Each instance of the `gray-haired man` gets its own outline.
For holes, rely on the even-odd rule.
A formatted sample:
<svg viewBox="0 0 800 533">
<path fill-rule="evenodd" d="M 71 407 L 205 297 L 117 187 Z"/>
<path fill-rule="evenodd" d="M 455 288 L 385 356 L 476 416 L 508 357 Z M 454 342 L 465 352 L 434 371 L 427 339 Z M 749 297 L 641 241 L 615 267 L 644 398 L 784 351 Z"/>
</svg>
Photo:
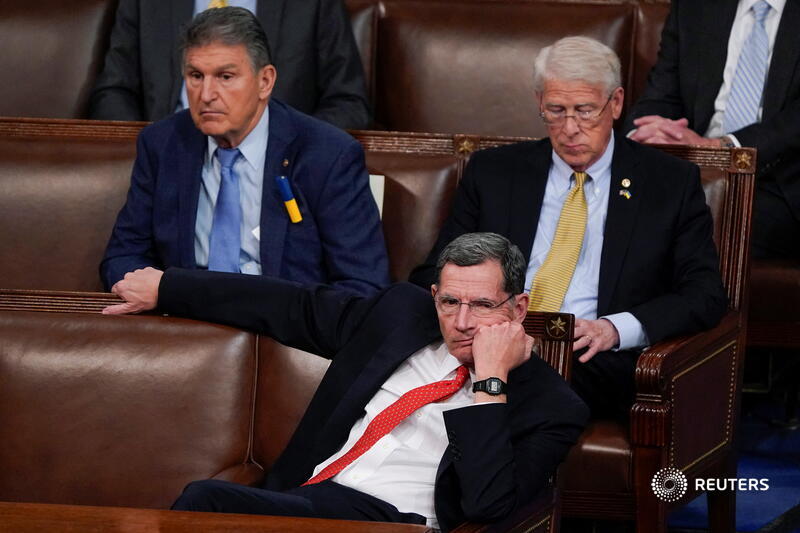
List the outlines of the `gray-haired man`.
<svg viewBox="0 0 800 533">
<path fill-rule="evenodd" d="M 581 431 L 588 414 L 585 406 L 547 364 L 531 353 L 532 342 L 521 326 L 529 300 L 523 289 L 526 262 L 518 249 L 503 237 L 486 233 L 463 235 L 444 249 L 436 266 L 437 280 L 429 292 L 407 283 L 397 284 L 371 298 L 361 298 L 323 286 L 310 290 L 269 278 L 174 269 L 163 272 L 150 268 L 131 273 L 118 286 L 118 293 L 138 309 L 158 308 L 169 313 L 254 329 L 289 345 L 320 354 L 333 360 L 293 437 L 260 489 L 210 479 L 190 484 L 175 504 L 175 509 L 421 523 L 448 530 L 464 520 L 497 521 L 530 500 L 542 489 Z"/>
<path fill-rule="evenodd" d="M 719 322 L 726 305 L 712 233 L 712 223 L 696 166 L 613 134 L 613 123 L 621 114 L 624 92 L 620 84 L 620 63 L 615 53 L 601 42 L 585 37 L 567 37 L 543 49 L 535 61 L 535 83 L 540 116 L 548 128 L 549 138 L 487 150 L 473 154 L 455 197 L 453 208 L 427 261 L 413 272 L 410 280 L 427 288 L 433 281 L 435 259 L 446 244 L 464 232 L 492 231 L 505 235 L 520 248 L 527 259 L 526 288 L 530 290 L 531 310 L 568 312 L 576 315 L 573 387 L 598 416 L 623 414 L 632 402 L 635 361 L 641 348 L 665 338 L 709 328 Z"/>
</svg>

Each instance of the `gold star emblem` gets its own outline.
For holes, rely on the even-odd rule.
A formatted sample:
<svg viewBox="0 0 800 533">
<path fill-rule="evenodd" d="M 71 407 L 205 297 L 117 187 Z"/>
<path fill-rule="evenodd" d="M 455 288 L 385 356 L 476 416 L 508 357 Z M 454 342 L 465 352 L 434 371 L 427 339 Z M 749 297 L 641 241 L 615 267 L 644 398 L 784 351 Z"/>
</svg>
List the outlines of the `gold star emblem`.
<svg viewBox="0 0 800 533">
<path fill-rule="evenodd" d="M 474 151 L 475 149 L 475 145 L 470 139 L 464 138 L 459 144 L 457 148 L 458 153 L 466 155 Z"/>
<path fill-rule="evenodd" d="M 750 154 L 743 151 L 736 154 L 735 161 L 735 165 L 737 169 L 744 170 L 748 169 L 752 164 L 752 160 Z"/>
<path fill-rule="evenodd" d="M 560 316 L 550 320 L 548 324 L 548 333 L 553 337 L 559 338 L 563 336 L 566 332 L 565 325 L 566 327 L 566 322 L 562 320 Z"/>
</svg>

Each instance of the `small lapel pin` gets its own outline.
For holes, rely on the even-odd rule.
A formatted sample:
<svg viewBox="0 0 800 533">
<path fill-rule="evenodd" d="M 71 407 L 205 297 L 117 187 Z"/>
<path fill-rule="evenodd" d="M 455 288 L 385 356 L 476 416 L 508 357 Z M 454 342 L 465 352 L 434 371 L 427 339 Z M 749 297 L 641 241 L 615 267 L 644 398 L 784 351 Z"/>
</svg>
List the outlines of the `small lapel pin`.
<svg viewBox="0 0 800 533">
<path fill-rule="evenodd" d="M 622 187 L 626 188 L 630 187 L 631 183 L 631 180 L 627 178 L 623 178 L 621 182 Z"/>
<path fill-rule="evenodd" d="M 626 199 L 630 199 L 631 197 L 631 193 L 626 189 L 622 189 L 619 191 L 619 195 L 625 197 Z"/>
<path fill-rule="evenodd" d="M 288 159 L 284 159 L 282 162 L 282 166 L 284 167 L 288 167 L 289 165 L 289 161 Z"/>
</svg>

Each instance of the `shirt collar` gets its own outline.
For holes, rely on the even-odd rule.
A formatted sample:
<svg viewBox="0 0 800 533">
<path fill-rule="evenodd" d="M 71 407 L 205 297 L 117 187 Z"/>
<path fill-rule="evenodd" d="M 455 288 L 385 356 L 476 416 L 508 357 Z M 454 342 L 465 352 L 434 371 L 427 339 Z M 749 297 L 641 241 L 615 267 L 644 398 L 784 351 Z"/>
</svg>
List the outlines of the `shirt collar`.
<svg viewBox="0 0 800 533">
<path fill-rule="evenodd" d="M 594 182 L 598 188 L 601 185 L 600 181 L 604 181 L 606 176 L 610 176 L 610 169 L 613 157 L 615 142 L 615 137 L 612 129 L 608 144 L 601 157 L 588 168 L 586 172 L 592 179 L 587 184 Z M 574 171 L 553 149 L 552 154 L 552 175 L 554 175 L 559 188 L 562 191 L 568 190 L 571 186 L 571 178 Z"/>
<path fill-rule="evenodd" d="M 255 127 L 243 140 L 238 147 L 237 147 L 245 160 L 256 170 L 264 167 L 266 156 L 266 147 L 268 139 L 269 127 L 269 107 L 266 106 L 258 122 Z M 206 160 L 207 163 L 211 162 L 217 148 L 218 144 L 213 137 L 208 136 Z"/>
</svg>

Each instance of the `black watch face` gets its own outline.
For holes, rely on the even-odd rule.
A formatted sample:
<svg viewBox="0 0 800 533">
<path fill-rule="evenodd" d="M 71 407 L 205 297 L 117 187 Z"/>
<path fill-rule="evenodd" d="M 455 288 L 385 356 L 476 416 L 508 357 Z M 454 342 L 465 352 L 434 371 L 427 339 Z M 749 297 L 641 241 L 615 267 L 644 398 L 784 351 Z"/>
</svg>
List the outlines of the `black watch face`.
<svg viewBox="0 0 800 533">
<path fill-rule="evenodd" d="M 503 382 L 497 378 L 489 378 L 486 383 L 487 387 L 487 393 L 496 395 L 501 394 Z"/>
</svg>

